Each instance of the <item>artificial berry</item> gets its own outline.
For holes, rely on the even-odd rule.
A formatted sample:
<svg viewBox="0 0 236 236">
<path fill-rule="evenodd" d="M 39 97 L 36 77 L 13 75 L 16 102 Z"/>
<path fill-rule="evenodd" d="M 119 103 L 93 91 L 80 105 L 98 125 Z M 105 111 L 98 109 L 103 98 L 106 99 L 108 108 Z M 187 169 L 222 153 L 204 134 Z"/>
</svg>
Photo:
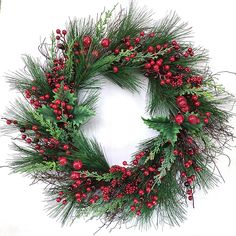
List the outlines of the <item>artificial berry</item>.
<svg viewBox="0 0 236 236">
<path fill-rule="evenodd" d="M 102 39 L 101 43 L 102 47 L 107 48 L 109 47 L 110 43 L 110 39 L 106 38 L 105 38 L 103 39 Z"/>
<path fill-rule="evenodd" d="M 87 35 L 83 37 L 83 44 L 85 48 L 88 48 L 91 44 L 92 40 L 90 36 Z"/>
<path fill-rule="evenodd" d="M 68 161 L 66 157 L 60 157 L 58 158 L 59 164 L 59 165 L 64 166 L 68 163 Z"/>
<path fill-rule="evenodd" d="M 175 117 L 175 122 L 179 125 L 181 125 L 184 121 L 184 116 L 181 114 L 177 114 Z"/>
<path fill-rule="evenodd" d="M 77 160 L 73 162 L 73 168 L 77 170 L 80 170 L 82 167 L 83 166 L 82 161 L 78 160 Z"/>
<path fill-rule="evenodd" d="M 113 71 L 114 73 L 118 73 L 119 72 L 119 68 L 117 66 L 113 66 Z"/>
</svg>

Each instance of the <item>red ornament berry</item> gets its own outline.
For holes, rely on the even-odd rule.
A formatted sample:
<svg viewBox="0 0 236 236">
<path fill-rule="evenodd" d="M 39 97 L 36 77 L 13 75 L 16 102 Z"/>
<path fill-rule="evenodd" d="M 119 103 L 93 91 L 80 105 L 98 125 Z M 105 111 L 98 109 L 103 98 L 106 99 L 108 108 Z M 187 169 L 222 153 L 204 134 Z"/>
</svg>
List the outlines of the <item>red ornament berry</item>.
<svg viewBox="0 0 236 236">
<path fill-rule="evenodd" d="M 141 215 L 141 211 L 139 209 L 136 213 L 137 216 L 140 216 Z"/>
<path fill-rule="evenodd" d="M 173 153 L 175 156 L 179 155 L 179 150 L 175 149 L 173 152 Z"/>
<path fill-rule="evenodd" d="M 154 47 L 152 46 L 148 46 L 147 52 L 148 51 L 150 53 L 154 52 Z"/>
<path fill-rule="evenodd" d="M 176 98 L 176 102 L 178 105 L 181 101 L 185 101 L 186 103 L 186 98 L 183 96 L 179 96 Z"/>
<path fill-rule="evenodd" d="M 209 117 L 211 116 L 211 113 L 210 112 L 206 112 L 206 116 Z"/>
<path fill-rule="evenodd" d="M 33 131 L 37 131 L 38 130 L 38 126 L 34 125 L 33 124 L 32 129 Z"/>
<path fill-rule="evenodd" d="M 144 196 L 144 191 L 140 189 L 138 192 L 138 194 L 142 196 L 143 194 Z"/>
<path fill-rule="evenodd" d="M 197 107 L 198 107 L 202 104 L 198 101 L 197 101 L 193 104 Z"/>
<path fill-rule="evenodd" d="M 142 36 L 142 37 L 146 34 L 143 32 L 144 31 L 140 32 L 140 36 Z"/>
<path fill-rule="evenodd" d="M 113 66 L 113 71 L 114 73 L 118 73 L 119 72 L 119 68 L 117 66 Z"/>
<path fill-rule="evenodd" d="M 183 123 L 184 121 L 184 116 L 181 114 L 179 114 L 175 116 L 175 122 L 179 125 Z"/>
<path fill-rule="evenodd" d="M 88 48 L 91 44 L 92 40 L 90 36 L 87 35 L 83 37 L 83 44 L 85 48 Z"/>
<path fill-rule="evenodd" d="M 138 204 L 139 202 L 140 201 L 136 198 L 133 199 L 134 204 Z"/>
<path fill-rule="evenodd" d="M 59 197 L 57 198 L 56 199 L 56 200 L 58 203 L 61 202 L 61 198 Z"/>
<path fill-rule="evenodd" d="M 191 99 L 194 101 L 198 101 L 198 96 L 196 95 L 192 95 Z"/>
<path fill-rule="evenodd" d="M 141 41 L 139 37 L 135 38 L 135 43 L 137 44 Z"/>
<path fill-rule="evenodd" d="M 27 138 L 26 141 L 29 145 L 32 141 L 31 138 Z"/>
<path fill-rule="evenodd" d="M 60 29 L 57 29 L 56 32 L 57 34 L 61 34 L 61 33 Z"/>
<path fill-rule="evenodd" d="M 58 158 L 59 164 L 59 165 L 64 166 L 68 163 L 68 161 L 66 157 L 60 157 Z"/>
<path fill-rule="evenodd" d="M 127 161 L 123 161 L 123 165 L 128 165 Z"/>
<path fill-rule="evenodd" d="M 114 51 L 114 54 L 117 55 L 118 55 L 120 51 L 117 47 Z"/>
<path fill-rule="evenodd" d="M 13 122 L 10 120 L 6 120 L 6 124 L 9 125 Z"/>
<path fill-rule="evenodd" d="M 106 48 L 109 47 L 110 43 L 110 39 L 106 38 L 105 38 L 103 39 L 102 39 L 101 43 L 102 47 Z"/>
<path fill-rule="evenodd" d="M 207 118 L 205 118 L 204 121 L 205 124 L 208 124 L 209 123 L 209 119 Z"/>
<path fill-rule="evenodd" d="M 63 149 L 66 150 L 70 149 L 69 148 L 69 145 L 65 144 L 64 146 L 63 144 Z"/>
<path fill-rule="evenodd" d="M 22 139 L 26 139 L 27 136 L 24 134 L 22 135 Z"/>
<path fill-rule="evenodd" d="M 79 160 L 77 160 L 73 162 L 73 168 L 77 170 L 80 170 L 82 167 L 82 162 Z"/>
<path fill-rule="evenodd" d="M 62 34 L 65 35 L 67 34 L 67 31 L 66 30 L 62 30 Z"/>
<path fill-rule="evenodd" d="M 190 116 L 189 114 L 188 121 L 190 124 L 198 124 L 199 123 L 199 119 L 196 115 L 192 114 Z"/>
<path fill-rule="evenodd" d="M 130 210 L 133 211 L 137 210 L 136 209 L 136 208 L 133 204 L 131 207 L 130 205 Z"/>
</svg>

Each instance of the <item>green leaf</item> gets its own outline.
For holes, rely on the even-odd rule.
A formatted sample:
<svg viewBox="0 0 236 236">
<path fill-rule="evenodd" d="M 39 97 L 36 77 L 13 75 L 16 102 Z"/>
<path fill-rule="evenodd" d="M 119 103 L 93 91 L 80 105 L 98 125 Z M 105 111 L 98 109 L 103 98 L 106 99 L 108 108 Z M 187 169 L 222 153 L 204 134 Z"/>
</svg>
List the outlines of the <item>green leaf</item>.
<svg viewBox="0 0 236 236">
<path fill-rule="evenodd" d="M 91 116 L 95 115 L 95 112 L 91 109 L 86 106 L 84 106 L 80 105 L 80 106 L 75 107 L 74 112 L 74 118 L 73 122 L 78 125 L 80 125 L 86 123 L 91 117 Z"/>
<path fill-rule="evenodd" d="M 151 128 L 156 130 L 160 132 L 163 137 L 165 141 L 170 141 L 174 146 L 174 144 L 177 140 L 177 135 L 180 131 L 181 130 L 181 126 L 180 126 L 175 123 L 171 121 L 167 118 L 161 117 L 155 117 L 157 118 L 147 119 L 143 119 L 145 124 L 149 126 Z"/>
<path fill-rule="evenodd" d="M 49 120 L 53 122 L 57 122 L 55 115 L 53 111 L 50 107 L 43 105 L 42 107 L 37 109 L 37 112 L 43 116 L 43 118 Z"/>
</svg>

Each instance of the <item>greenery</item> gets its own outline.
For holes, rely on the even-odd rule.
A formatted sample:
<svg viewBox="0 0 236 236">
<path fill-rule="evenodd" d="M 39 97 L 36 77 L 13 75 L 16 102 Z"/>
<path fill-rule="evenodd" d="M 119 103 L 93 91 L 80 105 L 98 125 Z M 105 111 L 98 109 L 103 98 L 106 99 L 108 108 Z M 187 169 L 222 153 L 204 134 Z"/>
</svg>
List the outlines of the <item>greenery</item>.
<svg viewBox="0 0 236 236">
<path fill-rule="evenodd" d="M 111 10 L 105 11 L 95 20 L 89 18 L 70 21 L 66 31 L 57 30 L 51 37 L 51 46 L 43 42 L 39 48 L 45 59 L 44 65 L 29 55 L 24 56 L 25 69 L 7 75 L 11 88 L 22 93 L 24 99 L 18 99 L 7 112 L 4 118 L 8 125 L 1 130 L 5 133 L 21 132 L 15 139 L 13 147 L 18 153 L 9 163 L 13 171 L 29 175 L 36 182 L 41 181 L 47 184 L 45 192 L 49 199 L 50 215 L 59 218 L 63 224 L 72 223 L 78 216 L 95 217 L 104 220 L 104 226 L 116 225 L 133 222 L 141 227 L 147 227 L 154 222 L 166 222 L 173 225 L 178 224 L 185 219 L 187 201 L 193 201 L 193 195 L 198 187 L 206 190 L 218 184 L 220 173 L 216 173 L 216 156 L 224 155 L 224 147 L 230 147 L 230 142 L 234 137 L 228 121 L 233 114 L 225 106 L 236 99 L 221 86 L 217 84 L 215 75 L 203 66 L 209 61 L 205 50 L 194 46 L 187 40 L 191 32 L 186 23 L 181 23 L 180 19 L 174 12 L 158 22 L 151 21 L 151 12 L 137 7 L 131 2 L 130 7 L 115 14 L 115 7 Z M 110 166 L 102 148 L 97 140 L 88 138 L 83 132 L 84 126 L 96 113 L 96 103 L 105 78 L 123 89 L 138 93 L 142 90 L 144 80 L 148 81 L 147 101 L 146 108 L 148 117 L 142 120 L 148 127 L 157 131 L 156 137 L 142 142 L 129 163 L 125 162 L 121 165 Z M 196 124 L 187 118 L 191 115 L 197 117 L 200 123 Z M 184 120 L 178 124 L 175 119 L 177 114 L 181 114 Z M 181 104 L 176 100 L 182 100 Z"/>
</svg>

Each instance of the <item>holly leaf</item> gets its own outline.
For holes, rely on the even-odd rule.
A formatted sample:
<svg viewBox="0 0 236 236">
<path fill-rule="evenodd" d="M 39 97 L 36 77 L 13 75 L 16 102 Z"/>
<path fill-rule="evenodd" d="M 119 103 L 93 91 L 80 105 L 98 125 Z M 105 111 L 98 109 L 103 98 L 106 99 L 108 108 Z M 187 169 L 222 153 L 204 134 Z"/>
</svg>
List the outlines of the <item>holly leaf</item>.
<svg viewBox="0 0 236 236">
<path fill-rule="evenodd" d="M 37 112 L 40 113 L 43 117 L 45 119 L 49 120 L 53 122 L 57 122 L 55 115 L 53 111 L 50 107 L 43 105 L 42 107 L 37 109 Z"/>
<path fill-rule="evenodd" d="M 176 141 L 177 141 L 177 136 L 181 129 L 181 126 L 171 121 L 166 117 L 155 117 L 151 119 L 145 119 L 143 118 L 144 123 L 150 127 L 151 128 L 160 132 L 166 142 L 169 141 L 170 141 L 173 146 Z"/>
<path fill-rule="evenodd" d="M 74 114 L 73 124 L 74 123 L 78 125 L 80 125 L 86 123 L 91 117 L 95 115 L 95 112 L 91 109 L 86 106 L 83 106 L 82 105 L 75 107 L 73 114 Z"/>
</svg>

